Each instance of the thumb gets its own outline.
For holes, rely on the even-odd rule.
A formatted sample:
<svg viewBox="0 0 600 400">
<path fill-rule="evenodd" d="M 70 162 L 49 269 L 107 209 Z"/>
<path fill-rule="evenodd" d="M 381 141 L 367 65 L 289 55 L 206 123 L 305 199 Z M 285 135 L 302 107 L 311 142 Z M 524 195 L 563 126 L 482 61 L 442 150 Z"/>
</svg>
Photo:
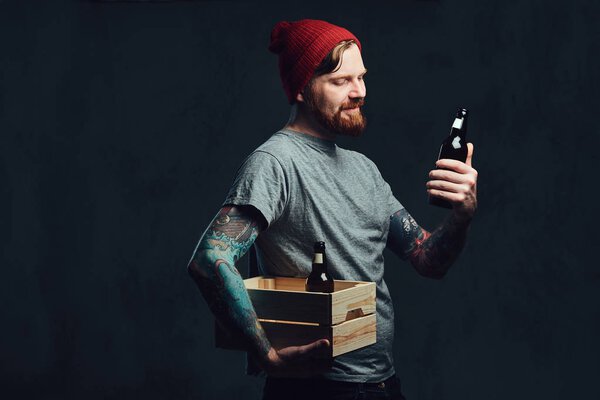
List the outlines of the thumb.
<svg viewBox="0 0 600 400">
<path fill-rule="evenodd" d="M 468 151 L 467 156 L 465 163 L 469 166 L 471 167 L 472 165 L 472 158 L 474 149 L 474 145 L 471 143 L 467 143 L 467 147 Z"/>
</svg>

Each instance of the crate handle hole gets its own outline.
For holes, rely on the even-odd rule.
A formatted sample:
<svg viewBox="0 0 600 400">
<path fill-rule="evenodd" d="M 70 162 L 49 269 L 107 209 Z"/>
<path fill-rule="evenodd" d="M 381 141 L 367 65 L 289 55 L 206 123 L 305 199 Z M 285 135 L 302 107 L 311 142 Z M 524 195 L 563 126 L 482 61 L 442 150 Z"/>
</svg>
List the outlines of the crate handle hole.
<svg viewBox="0 0 600 400">
<path fill-rule="evenodd" d="M 358 309 L 348 311 L 346 315 L 346 321 L 358 318 L 365 316 L 364 315 L 362 308 L 358 308 Z"/>
</svg>

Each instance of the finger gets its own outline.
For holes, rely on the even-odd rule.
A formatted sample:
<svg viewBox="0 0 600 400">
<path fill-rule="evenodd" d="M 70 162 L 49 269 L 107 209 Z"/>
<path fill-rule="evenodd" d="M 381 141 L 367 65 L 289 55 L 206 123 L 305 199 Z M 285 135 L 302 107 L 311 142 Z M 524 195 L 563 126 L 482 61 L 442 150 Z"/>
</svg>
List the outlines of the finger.
<svg viewBox="0 0 600 400">
<path fill-rule="evenodd" d="M 304 356 L 308 355 L 312 353 L 321 351 L 324 349 L 329 347 L 329 340 L 325 339 L 320 339 L 309 344 L 301 346 L 298 346 L 297 353 L 300 356 Z"/>
<path fill-rule="evenodd" d="M 427 192 L 429 195 L 435 197 L 449 201 L 451 203 L 462 203 L 465 199 L 466 198 L 464 193 L 455 193 L 433 189 L 428 189 Z"/>
<path fill-rule="evenodd" d="M 467 175 L 448 170 L 437 169 L 430 171 L 429 176 L 430 180 L 441 180 L 459 184 L 463 184 L 468 182 L 469 178 Z"/>
<path fill-rule="evenodd" d="M 439 168 L 448 169 L 460 173 L 468 173 L 472 168 L 468 165 L 460 161 L 451 159 L 441 159 L 436 161 L 436 167 Z"/>
<path fill-rule="evenodd" d="M 470 168 L 472 165 L 472 158 L 474 149 L 474 145 L 471 143 L 467 143 L 467 147 L 468 151 L 467 157 L 465 162 Z"/>
<path fill-rule="evenodd" d="M 442 180 L 433 180 L 426 183 L 426 187 L 429 189 L 433 189 L 455 193 L 464 192 L 468 191 L 468 187 L 462 184 L 458 184 Z"/>
</svg>

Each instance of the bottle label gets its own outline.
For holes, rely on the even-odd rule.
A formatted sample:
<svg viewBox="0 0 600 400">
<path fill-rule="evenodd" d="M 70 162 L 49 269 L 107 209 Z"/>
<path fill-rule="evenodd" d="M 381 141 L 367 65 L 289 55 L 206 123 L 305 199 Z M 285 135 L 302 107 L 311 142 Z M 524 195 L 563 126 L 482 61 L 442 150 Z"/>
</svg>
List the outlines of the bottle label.
<svg viewBox="0 0 600 400">
<path fill-rule="evenodd" d="M 453 140 L 451 144 L 454 149 L 458 149 L 462 147 L 460 142 L 461 140 L 460 136 L 456 136 Z"/>
<path fill-rule="evenodd" d="M 463 121 L 464 120 L 460 118 L 456 118 L 453 123 L 452 128 L 459 129 L 459 130 L 462 129 Z"/>
<path fill-rule="evenodd" d="M 317 264 L 322 264 L 323 262 L 323 254 L 321 253 L 315 253 L 314 256 L 313 262 Z"/>
</svg>

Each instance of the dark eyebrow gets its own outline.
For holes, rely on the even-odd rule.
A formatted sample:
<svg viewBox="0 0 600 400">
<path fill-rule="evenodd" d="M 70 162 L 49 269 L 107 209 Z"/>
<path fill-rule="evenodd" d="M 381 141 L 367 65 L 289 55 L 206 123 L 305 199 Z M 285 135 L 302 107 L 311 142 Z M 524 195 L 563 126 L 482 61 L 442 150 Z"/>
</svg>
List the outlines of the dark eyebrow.
<svg viewBox="0 0 600 400">
<path fill-rule="evenodd" d="M 333 80 L 349 78 L 352 78 L 352 75 L 345 75 L 343 76 L 337 76 L 330 78 Z M 367 73 L 367 69 L 365 68 L 363 72 L 360 74 L 358 75 L 365 75 Z"/>
</svg>

